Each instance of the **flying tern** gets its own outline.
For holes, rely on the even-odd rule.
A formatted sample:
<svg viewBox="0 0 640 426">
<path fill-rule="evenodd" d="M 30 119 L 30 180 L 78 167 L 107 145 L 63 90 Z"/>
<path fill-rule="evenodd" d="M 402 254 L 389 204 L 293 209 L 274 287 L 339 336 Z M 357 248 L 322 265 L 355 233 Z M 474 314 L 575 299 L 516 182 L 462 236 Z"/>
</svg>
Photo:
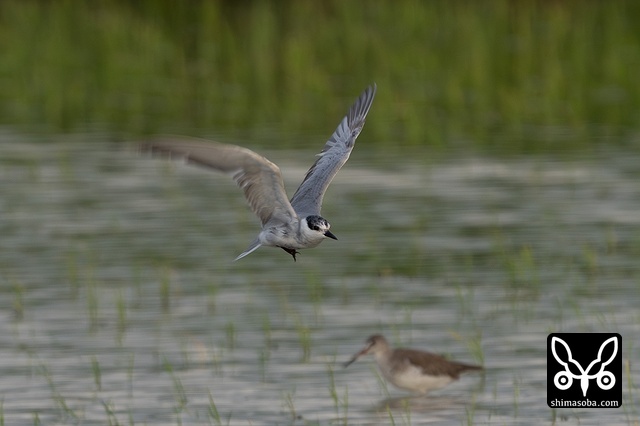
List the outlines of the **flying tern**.
<svg viewBox="0 0 640 426">
<path fill-rule="evenodd" d="M 320 215 L 324 194 L 332 179 L 349 158 L 355 142 L 363 127 L 376 92 L 376 85 L 372 84 L 360 95 L 327 142 L 291 199 L 287 198 L 281 173 L 279 167 L 264 157 L 246 148 L 238 146 L 194 139 L 190 140 L 178 140 L 174 138 L 158 139 L 143 145 L 143 150 L 168 154 L 182 158 L 191 163 L 211 168 L 230 175 L 242 190 L 252 210 L 261 220 L 262 230 L 246 250 L 234 259 L 239 260 L 262 246 L 280 247 L 291 255 L 295 261 L 298 250 L 316 247 L 326 238 L 337 239 L 330 231 L 330 223 Z"/>
</svg>

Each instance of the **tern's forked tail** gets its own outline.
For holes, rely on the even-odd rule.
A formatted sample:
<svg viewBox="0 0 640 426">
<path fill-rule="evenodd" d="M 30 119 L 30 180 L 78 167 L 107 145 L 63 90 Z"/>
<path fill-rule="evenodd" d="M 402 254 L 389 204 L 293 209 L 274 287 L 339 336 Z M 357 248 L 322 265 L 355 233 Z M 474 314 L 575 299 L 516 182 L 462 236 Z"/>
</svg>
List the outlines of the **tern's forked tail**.
<svg viewBox="0 0 640 426">
<path fill-rule="evenodd" d="M 234 260 L 234 262 L 248 255 L 259 248 L 261 245 L 260 241 L 256 238 L 244 252 L 237 256 Z"/>
</svg>

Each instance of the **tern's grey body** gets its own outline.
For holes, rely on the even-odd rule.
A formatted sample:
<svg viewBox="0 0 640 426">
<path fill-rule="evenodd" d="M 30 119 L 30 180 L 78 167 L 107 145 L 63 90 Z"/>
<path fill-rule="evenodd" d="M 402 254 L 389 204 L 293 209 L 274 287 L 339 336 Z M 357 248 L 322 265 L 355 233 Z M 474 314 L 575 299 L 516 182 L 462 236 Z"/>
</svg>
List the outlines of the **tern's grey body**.
<svg viewBox="0 0 640 426">
<path fill-rule="evenodd" d="M 296 259 L 297 250 L 315 247 L 326 238 L 337 239 L 329 230 L 330 225 L 320 214 L 323 196 L 332 179 L 348 159 L 356 140 L 364 125 L 366 116 L 371 106 L 376 90 L 375 84 L 366 89 L 355 102 L 327 142 L 290 201 L 287 198 L 280 170 L 274 163 L 254 152 L 242 147 L 205 141 L 166 139 L 153 141 L 145 146 L 148 150 L 178 155 L 190 162 L 209 167 L 231 175 L 239 187 L 243 189 L 246 198 L 252 210 L 259 218 L 262 224 L 262 230 L 248 248 L 235 259 L 237 260 L 251 253 L 261 246 L 281 247 Z"/>
</svg>

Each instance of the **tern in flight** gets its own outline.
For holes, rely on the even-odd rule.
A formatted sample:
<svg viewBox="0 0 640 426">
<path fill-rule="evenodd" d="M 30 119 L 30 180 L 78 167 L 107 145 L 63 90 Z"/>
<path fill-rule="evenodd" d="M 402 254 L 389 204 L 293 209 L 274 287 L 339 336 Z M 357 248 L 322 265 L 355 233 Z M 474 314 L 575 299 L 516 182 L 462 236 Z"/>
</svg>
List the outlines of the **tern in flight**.
<svg viewBox="0 0 640 426">
<path fill-rule="evenodd" d="M 248 149 L 237 146 L 206 141 L 165 139 L 155 140 L 144 145 L 143 150 L 168 154 L 184 158 L 187 162 L 211 168 L 229 174 L 243 191 L 252 210 L 261 220 L 262 230 L 248 248 L 234 260 L 241 259 L 262 246 L 280 247 L 292 256 L 295 262 L 298 250 L 316 247 L 326 238 L 338 239 L 330 231 L 330 224 L 320 214 L 324 194 L 332 179 L 349 158 L 355 142 L 362 129 L 376 92 L 376 85 L 372 84 L 360 95 L 327 142 L 289 202 L 279 167 L 264 157 Z"/>
</svg>

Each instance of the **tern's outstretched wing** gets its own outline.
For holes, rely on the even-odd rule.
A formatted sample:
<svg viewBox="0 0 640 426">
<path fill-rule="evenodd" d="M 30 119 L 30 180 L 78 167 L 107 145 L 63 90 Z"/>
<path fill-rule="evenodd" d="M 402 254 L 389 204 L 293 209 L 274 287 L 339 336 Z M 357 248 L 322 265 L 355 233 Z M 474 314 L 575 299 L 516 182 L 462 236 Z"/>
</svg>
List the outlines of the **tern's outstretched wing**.
<svg viewBox="0 0 640 426">
<path fill-rule="evenodd" d="M 303 181 L 291 199 L 291 204 L 300 217 L 311 215 L 319 215 L 324 194 L 332 179 L 348 159 L 355 142 L 365 123 L 366 116 L 372 104 L 376 91 L 376 85 L 372 84 L 361 94 L 325 145 L 317 160 L 307 173 Z"/>
<path fill-rule="evenodd" d="M 188 162 L 212 168 L 231 175 L 239 187 L 243 189 L 246 198 L 253 211 L 260 219 L 263 226 L 267 224 L 289 223 L 295 216 L 295 212 L 287 198 L 281 174 L 279 168 L 272 162 L 250 150 L 238 146 L 180 137 L 179 139 L 165 138 L 153 140 L 141 146 L 146 151 L 165 153 L 183 158 Z"/>
</svg>

